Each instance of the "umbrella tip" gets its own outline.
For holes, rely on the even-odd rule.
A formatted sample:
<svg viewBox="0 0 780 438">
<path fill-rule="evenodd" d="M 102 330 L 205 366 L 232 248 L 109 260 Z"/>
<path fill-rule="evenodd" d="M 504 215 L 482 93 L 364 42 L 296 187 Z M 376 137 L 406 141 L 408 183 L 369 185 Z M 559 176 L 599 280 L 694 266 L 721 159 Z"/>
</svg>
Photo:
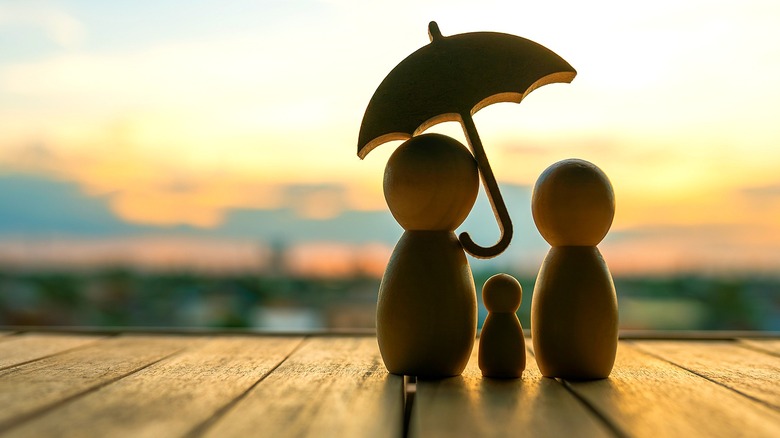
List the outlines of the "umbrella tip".
<svg viewBox="0 0 780 438">
<path fill-rule="evenodd" d="M 434 42 L 436 40 L 443 38 L 443 37 L 439 29 L 438 24 L 434 21 L 429 22 L 428 33 L 431 42 Z"/>
</svg>

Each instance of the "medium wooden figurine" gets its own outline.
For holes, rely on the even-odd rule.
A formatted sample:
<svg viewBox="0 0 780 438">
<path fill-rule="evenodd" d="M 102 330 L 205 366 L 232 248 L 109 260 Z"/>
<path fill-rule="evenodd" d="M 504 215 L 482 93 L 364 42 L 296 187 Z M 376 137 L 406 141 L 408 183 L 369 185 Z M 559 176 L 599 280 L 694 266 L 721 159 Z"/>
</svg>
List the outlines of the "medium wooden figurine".
<svg viewBox="0 0 780 438">
<path fill-rule="evenodd" d="M 522 288 L 518 281 L 513 277 L 507 274 L 496 274 L 488 279 L 483 286 L 483 303 L 489 312 L 483 325 L 479 341 L 478 364 L 483 376 L 494 378 L 519 378 L 524 370 L 526 363 L 525 343 L 523 330 L 516 313 L 522 301 Z"/>
<path fill-rule="evenodd" d="M 612 186 L 606 175 L 592 163 L 577 159 L 567 159 L 554 164 L 545 170 L 536 182 L 532 197 L 532 214 L 537 227 L 544 239 L 552 246 L 541 267 L 536 281 L 531 312 L 531 327 L 534 352 L 540 370 L 544 376 L 580 380 L 605 378 L 609 376 L 615 360 L 618 338 L 618 314 L 616 293 L 611 275 L 597 245 L 606 235 L 612 223 L 615 210 L 615 201 Z"/>
</svg>

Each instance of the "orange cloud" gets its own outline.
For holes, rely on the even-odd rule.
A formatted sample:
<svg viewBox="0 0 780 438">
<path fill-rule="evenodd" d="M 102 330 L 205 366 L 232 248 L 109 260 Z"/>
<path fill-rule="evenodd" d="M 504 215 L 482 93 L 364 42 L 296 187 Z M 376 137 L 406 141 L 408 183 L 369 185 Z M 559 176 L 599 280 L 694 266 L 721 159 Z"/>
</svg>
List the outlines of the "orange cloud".
<svg viewBox="0 0 780 438">
<path fill-rule="evenodd" d="M 351 245 L 338 243 L 316 242 L 314 243 L 297 245 L 286 252 L 285 264 L 289 272 L 294 274 L 318 277 L 335 278 L 360 274 L 367 275 L 377 278 L 382 276 L 392 251 L 392 247 L 382 244 Z"/>
</svg>

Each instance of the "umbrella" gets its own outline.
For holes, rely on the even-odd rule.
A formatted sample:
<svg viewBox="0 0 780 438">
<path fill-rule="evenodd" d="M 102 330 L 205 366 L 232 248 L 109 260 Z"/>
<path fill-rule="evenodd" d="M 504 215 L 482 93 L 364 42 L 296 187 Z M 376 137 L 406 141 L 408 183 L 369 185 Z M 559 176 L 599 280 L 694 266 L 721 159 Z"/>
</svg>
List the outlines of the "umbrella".
<svg viewBox="0 0 780 438">
<path fill-rule="evenodd" d="M 440 122 L 459 121 L 462 125 L 470 147 L 477 161 L 480 174 L 499 226 L 501 237 L 495 245 L 488 247 L 478 246 L 467 233 L 461 233 L 460 240 L 465 250 L 477 258 L 492 258 L 505 250 L 512 238 L 512 224 L 472 118 L 473 114 L 485 106 L 499 102 L 519 102 L 529 93 L 540 86 L 557 82 L 571 82 L 577 73 L 569 64 L 552 51 L 532 41 L 512 35 L 493 32 L 479 32 L 442 36 L 436 23 L 429 23 L 430 43 L 411 54 L 394 68 L 378 87 L 368 105 L 360 128 L 357 153 L 361 159 L 380 144 L 393 140 L 405 140 Z"/>
</svg>

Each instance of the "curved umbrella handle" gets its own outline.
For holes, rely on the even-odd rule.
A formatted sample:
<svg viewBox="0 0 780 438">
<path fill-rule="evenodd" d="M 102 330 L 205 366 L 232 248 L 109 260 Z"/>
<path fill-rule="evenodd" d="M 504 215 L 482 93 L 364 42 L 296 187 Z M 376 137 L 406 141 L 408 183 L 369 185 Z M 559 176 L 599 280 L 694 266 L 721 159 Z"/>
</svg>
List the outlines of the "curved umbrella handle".
<svg viewBox="0 0 780 438">
<path fill-rule="evenodd" d="M 469 234 L 464 232 L 459 235 L 459 239 L 465 251 L 477 258 L 492 258 L 502 253 L 509 245 L 513 236 L 513 229 L 512 222 L 495 178 L 470 113 L 463 113 L 461 119 L 468 142 L 477 162 L 481 178 L 498 224 L 501 235 L 497 243 L 489 247 L 483 247 L 475 243 Z"/>
</svg>

